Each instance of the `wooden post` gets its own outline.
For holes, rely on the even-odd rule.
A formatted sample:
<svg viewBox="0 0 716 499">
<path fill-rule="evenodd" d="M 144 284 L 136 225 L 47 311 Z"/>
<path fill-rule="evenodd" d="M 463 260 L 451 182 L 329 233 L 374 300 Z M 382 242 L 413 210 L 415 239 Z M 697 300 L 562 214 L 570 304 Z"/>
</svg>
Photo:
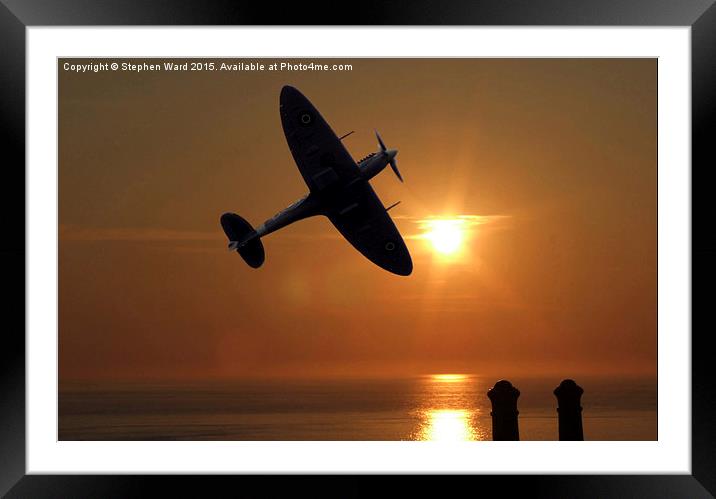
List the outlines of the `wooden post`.
<svg viewBox="0 0 716 499">
<path fill-rule="evenodd" d="M 583 433 L 582 416 L 581 397 L 584 390 L 571 379 L 564 379 L 554 391 L 558 401 L 559 437 L 559 441 L 580 441 L 584 440 Z"/>
<path fill-rule="evenodd" d="M 519 390 L 514 387 L 509 381 L 503 380 L 499 380 L 487 393 L 492 405 L 492 432 L 494 441 L 519 440 L 517 400 L 520 394 Z"/>
</svg>

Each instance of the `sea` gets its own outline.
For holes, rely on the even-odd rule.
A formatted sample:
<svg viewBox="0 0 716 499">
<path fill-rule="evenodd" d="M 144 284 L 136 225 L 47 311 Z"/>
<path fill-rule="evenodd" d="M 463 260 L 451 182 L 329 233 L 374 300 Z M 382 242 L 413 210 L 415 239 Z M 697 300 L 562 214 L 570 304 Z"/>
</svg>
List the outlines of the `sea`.
<svg viewBox="0 0 716 499">
<path fill-rule="evenodd" d="M 58 440 L 257 440 L 386 441 L 419 440 L 462 441 L 492 439 L 491 404 L 486 394 L 498 379 L 479 375 L 438 374 L 401 378 L 379 379 L 277 379 L 187 382 L 119 383 L 65 383 L 59 391 Z M 583 377 L 575 380 L 584 390 L 582 405 L 584 440 L 657 440 L 657 384 L 655 378 L 625 377 Z M 545 377 L 509 379 L 520 392 L 518 404 L 519 440 L 558 440 L 557 402 L 553 392 L 561 379 Z"/>
</svg>

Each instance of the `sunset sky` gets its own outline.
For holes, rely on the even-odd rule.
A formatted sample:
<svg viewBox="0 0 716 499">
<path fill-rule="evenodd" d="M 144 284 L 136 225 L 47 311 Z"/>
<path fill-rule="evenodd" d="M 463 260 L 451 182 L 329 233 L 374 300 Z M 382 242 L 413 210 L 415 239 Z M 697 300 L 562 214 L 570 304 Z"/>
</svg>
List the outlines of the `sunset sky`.
<svg viewBox="0 0 716 499">
<path fill-rule="evenodd" d="M 566 377 L 587 373 L 656 373 L 657 63 L 654 59 L 344 59 L 325 61 L 353 64 L 352 72 L 105 72 L 80 74 L 59 70 L 59 332 L 60 380 L 201 378 L 258 376 L 405 375 L 432 373 L 474 373 L 500 376 L 554 374 Z M 284 139 L 278 109 L 279 92 L 284 84 L 295 85 L 313 102 L 338 135 L 355 130 L 344 142 L 356 161 L 378 148 L 372 129 L 377 129 L 388 147 L 400 150 L 396 159 L 406 183 L 401 184 L 388 168 L 371 182 L 385 206 L 402 201 L 390 212 L 411 253 L 415 267 L 410 277 L 395 276 L 372 264 L 348 244 L 324 217 L 307 219 L 263 239 L 267 262 L 256 271 L 226 249 L 227 241 L 218 221 L 222 212 L 235 211 L 256 226 L 308 192 Z M 448 232 L 432 240 L 424 234 L 436 228 Z"/>
</svg>

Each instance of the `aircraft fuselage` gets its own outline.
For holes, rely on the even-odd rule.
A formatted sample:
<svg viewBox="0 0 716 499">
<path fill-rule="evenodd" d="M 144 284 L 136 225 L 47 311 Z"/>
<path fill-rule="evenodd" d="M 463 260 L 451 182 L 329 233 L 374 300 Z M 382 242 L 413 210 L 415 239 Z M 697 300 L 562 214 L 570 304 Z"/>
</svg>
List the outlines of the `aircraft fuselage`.
<svg viewBox="0 0 716 499">
<path fill-rule="evenodd" d="M 356 207 L 354 203 L 349 203 L 344 206 L 340 205 L 340 199 L 349 199 L 348 192 L 357 182 L 367 182 L 383 170 L 396 155 L 398 151 L 390 149 L 385 151 L 378 151 L 356 165 L 361 174 L 358 178 L 344 184 L 337 180 L 321 189 L 311 192 L 293 203 L 256 228 L 257 237 L 262 237 L 303 219 L 319 215 L 328 216 L 327 210 L 331 207 L 339 207 L 333 209 L 343 216 Z"/>
</svg>

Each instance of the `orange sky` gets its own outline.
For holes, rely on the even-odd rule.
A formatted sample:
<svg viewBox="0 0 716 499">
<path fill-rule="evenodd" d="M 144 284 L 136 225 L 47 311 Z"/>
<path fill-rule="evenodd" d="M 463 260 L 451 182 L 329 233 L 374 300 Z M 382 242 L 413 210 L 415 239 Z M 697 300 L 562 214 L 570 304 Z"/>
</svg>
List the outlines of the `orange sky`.
<svg viewBox="0 0 716 499">
<path fill-rule="evenodd" d="M 385 375 L 439 372 L 469 372 L 501 376 L 552 373 L 567 377 L 583 373 L 656 372 L 656 327 L 656 60 L 612 59 L 355 59 L 335 61 L 354 65 L 351 72 L 300 72 L 72 73 L 59 70 L 59 338 L 61 379 L 191 378 L 278 375 Z M 283 137 L 278 110 L 279 91 L 284 84 L 293 84 L 309 97 L 338 134 L 357 131 L 344 142 L 356 160 L 378 148 L 372 129 L 377 127 L 389 148 L 397 148 L 403 185 L 387 169 L 371 182 L 385 206 L 402 201 L 391 213 L 411 252 L 415 271 L 407 278 L 389 274 L 359 255 L 323 217 L 305 220 L 265 238 L 266 264 L 256 271 L 228 251 L 218 217 L 225 211 L 236 211 L 256 226 L 307 192 Z M 421 218 L 451 215 L 482 216 L 480 225 L 471 224 L 461 255 L 449 261 L 436 255 L 425 240 L 419 239 Z"/>
</svg>

